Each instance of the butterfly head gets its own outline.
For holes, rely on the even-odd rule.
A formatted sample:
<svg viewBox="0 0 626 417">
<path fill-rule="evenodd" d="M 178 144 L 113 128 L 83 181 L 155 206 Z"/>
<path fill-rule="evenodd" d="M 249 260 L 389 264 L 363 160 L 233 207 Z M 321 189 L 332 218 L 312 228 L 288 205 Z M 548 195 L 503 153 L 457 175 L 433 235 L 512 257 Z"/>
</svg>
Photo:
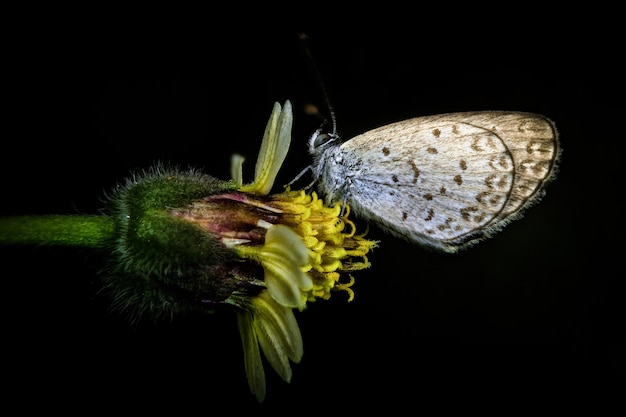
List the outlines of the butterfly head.
<svg viewBox="0 0 626 417">
<path fill-rule="evenodd" d="M 322 154 L 328 149 L 332 148 L 341 144 L 341 137 L 335 131 L 331 132 L 326 132 L 324 127 L 319 127 L 311 136 L 309 140 L 309 153 L 314 156 L 317 156 Z"/>
</svg>

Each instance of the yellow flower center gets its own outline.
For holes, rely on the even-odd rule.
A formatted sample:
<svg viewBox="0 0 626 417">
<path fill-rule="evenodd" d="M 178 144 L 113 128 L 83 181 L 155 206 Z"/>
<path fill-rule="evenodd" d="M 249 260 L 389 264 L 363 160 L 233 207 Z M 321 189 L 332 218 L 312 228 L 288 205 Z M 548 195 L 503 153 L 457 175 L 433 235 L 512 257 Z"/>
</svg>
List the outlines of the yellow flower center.
<svg viewBox="0 0 626 417">
<path fill-rule="evenodd" d="M 326 207 L 314 192 L 309 194 L 302 190 L 296 191 L 287 191 L 281 194 L 272 195 L 272 206 L 280 208 L 283 213 L 281 223 L 291 227 L 294 231 L 300 235 L 310 254 L 310 263 L 306 265 L 304 271 L 310 275 L 313 282 L 313 288 L 307 292 L 308 301 L 313 301 L 317 298 L 329 299 L 332 290 L 346 290 L 349 294 L 349 300 L 353 299 L 352 285 L 354 281 L 350 276 L 348 282 L 341 282 L 342 273 L 364 269 L 370 266 L 366 254 L 377 245 L 377 242 L 365 239 L 362 235 L 355 235 L 356 228 L 353 222 L 348 219 L 350 207 L 346 207 L 343 218 L 339 218 L 342 206 Z"/>
</svg>

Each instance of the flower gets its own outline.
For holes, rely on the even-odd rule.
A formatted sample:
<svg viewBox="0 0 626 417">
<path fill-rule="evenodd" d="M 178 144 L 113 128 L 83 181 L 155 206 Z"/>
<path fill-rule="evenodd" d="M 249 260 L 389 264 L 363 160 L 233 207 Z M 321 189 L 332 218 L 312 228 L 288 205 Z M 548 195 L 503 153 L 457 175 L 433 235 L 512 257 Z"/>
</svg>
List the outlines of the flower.
<svg viewBox="0 0 626 417">
<path fill-rule="evenodd" d="M 261 403 L 265 398 L 266 388 L 261 351 L 273 369 L 288 383 L 291 379 L 291 362 L 298 363 L 303 355 L 302 338 L 293 310 L 303 311 L 308 303 L 320 298 L 328 299 L 334 291 L 346 291 L 350 301 L 354 294 L 351 287 L 355 279 L 344 274 L 369 267 L 367 253 L 378 244 L 356 234 L 355 224 L 348 219 L 349 206 L 342 217 L 340 205 L 329 207 L 313 192 L 286 189 L 281 193 L 269 194 L 290 145 L 292 120 L 291 105 L 287 100 L 283 108 L 276 102 L 266 128 L 252 183 L 244 184 L 242 178 L 243 158 L 236 155 L 232 158 L 232 181 L 222 181 L 192 169 L 187 170 L 160 164 L 145 172 L 135 174 L 110 194 L 110 215 L 115 221 L 116 238 L 113 245 L 114 256 L 104 274 L 107 289 L 113 294 L 113 306 L 135 317 L 148 313 L 155 315 L 172 315 L 185 310 L 207 311 L 223 306 L 235 307 L 243 348 L 245 369 L 251 391 Z"/>
<path fill-rule="evenodd" d="M 290 146 L 292 121 L 291 104 L 287 101 L 283 107 L 276 103 L 266 128 L 252 183 L 244 184 L 242 178 L 243 157 L 235 155 L 232 160 L 232 180 L 223 181 L 192 168 L 185 169 L 160 163 L 147 170 L 135 173 L 113 189 L 106 197 L 107 208 L 97 215 L 20 216 L 0 219 L 0 244 L 35 244 L 92 247 L 109 253 L 108 264 L 101 272 L 105 291 L 112 295 L 112 308 L 126 312 L 132 321 L 144 316 L 171 316 L 184 311 L 210 312 L 219 307 L 235 308 L 243 347 L 245 369 L 251 391 L 260 403 L 266 396 L 265 376 L 260 351 L 282 380 L 290 382 L 292 376 L 291 363 L 299 363 L 303 354 L 302 338 L 293 310 L 303 311 L 308 303 L 320 298 L 327 299 L 336 291 L 346 291 L 349 301 L 355 296 L 351 288 L 354 280 L 348 273 L 370 266 L 366 254 L 378 244 L 356 234 L 356 226 L 349 218 L 349 206 L 327 207 L 314 192 L 286 188 L 283 192 L 270 194 L 275 179 Z"/>
<path fill-rule="evenodd" d="M 329 299 L 332 290 L 346 290 L 351 301 L 354 295 L 350 287 L 354 282 L 352 276 L 348 284 L 340 281 L 342 273 L 366 268 L 370 265 L 366 255 L 377 243 L 355 234 L 355 224 L 348 219 L 349 207 L 344 217 L 340 217 L 341 206 L 327 207 L 315 193 L 307 194 L 304 190 L 294 191 L 287 189 L 284 193 L 274 194 L 258 205 L 265 208 L 278 223 L 268 228 L 265 238 L 265 244 L 260 248 L 243 245 L 235 248 L 241 256 L 258 261 L 263 265 L 265 273 L 264 278 L 267 290 L 250 299 L 233 296 L 228 300 L 242 309 L 238 313 L 238 323 L 244 350 L 244 362 L 250 388 L 260 402 L 264 399 L 266 390 L 263 368 L 257 342 L 274 370 L 288 383 L 291 379 L 290 360 L 297 364 L 300 360 L 303 352 L 301 335 L 291 308 L 303 309 L 307 301 L 313 301 L 317 298 Z M 242 185 L 242 158 L 234 155 L 232 173 L 240 191 L 252 194 L 265 195 L 271 190 L 273 182 L 287 152 L 291 133 L 291 104 L 287 101 L 283 109 L 276 103 L 266 129 L 261 149 L 256 166 L 254 183 Z"/>
</svg>

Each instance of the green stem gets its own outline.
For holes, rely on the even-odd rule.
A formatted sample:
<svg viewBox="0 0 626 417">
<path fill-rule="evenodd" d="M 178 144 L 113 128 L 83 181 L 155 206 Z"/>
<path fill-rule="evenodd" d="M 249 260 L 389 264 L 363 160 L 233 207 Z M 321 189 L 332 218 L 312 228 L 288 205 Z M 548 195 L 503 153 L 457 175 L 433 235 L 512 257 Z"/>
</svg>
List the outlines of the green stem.
<svg viewBox="0 0 626 417">
<path fill-rule="evenodd" d="M 105 247 L 111 244 L 115 238 L 115 224 L 112 218 L 101 215 L 31 215 L 0 218 L 0 244 L 9 245 L 13 244 L 32 245 L 80 246 L 85 247 Z"/>
</svg>

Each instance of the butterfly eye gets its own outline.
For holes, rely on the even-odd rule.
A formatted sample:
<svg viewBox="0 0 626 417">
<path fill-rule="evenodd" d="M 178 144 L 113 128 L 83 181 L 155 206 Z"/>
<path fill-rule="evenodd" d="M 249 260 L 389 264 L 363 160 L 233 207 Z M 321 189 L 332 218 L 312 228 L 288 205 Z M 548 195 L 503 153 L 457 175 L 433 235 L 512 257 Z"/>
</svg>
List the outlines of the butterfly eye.
<svg viewBox="0 0 626 417">
<path fill-rule="evenodd" d="M 331 137 L 329 134 L 325 133 L 320 133 L 322 134 L 317 134 L 315 138 L 313 140 L 313 146 L 314 148 L 318 148 L 322 146 L 328 142 L 330 139 L 331 141 Z"/>
<path fill-rule="evenodd" d="M 309 147 L 311 152 L 319 151 L 323 148 L 332 143 L 337 141 L 340 137 L 338 135 L 331 133 L 322 133 L 320 128 L 311 136 L 309 143 Z"/>
</svg>

